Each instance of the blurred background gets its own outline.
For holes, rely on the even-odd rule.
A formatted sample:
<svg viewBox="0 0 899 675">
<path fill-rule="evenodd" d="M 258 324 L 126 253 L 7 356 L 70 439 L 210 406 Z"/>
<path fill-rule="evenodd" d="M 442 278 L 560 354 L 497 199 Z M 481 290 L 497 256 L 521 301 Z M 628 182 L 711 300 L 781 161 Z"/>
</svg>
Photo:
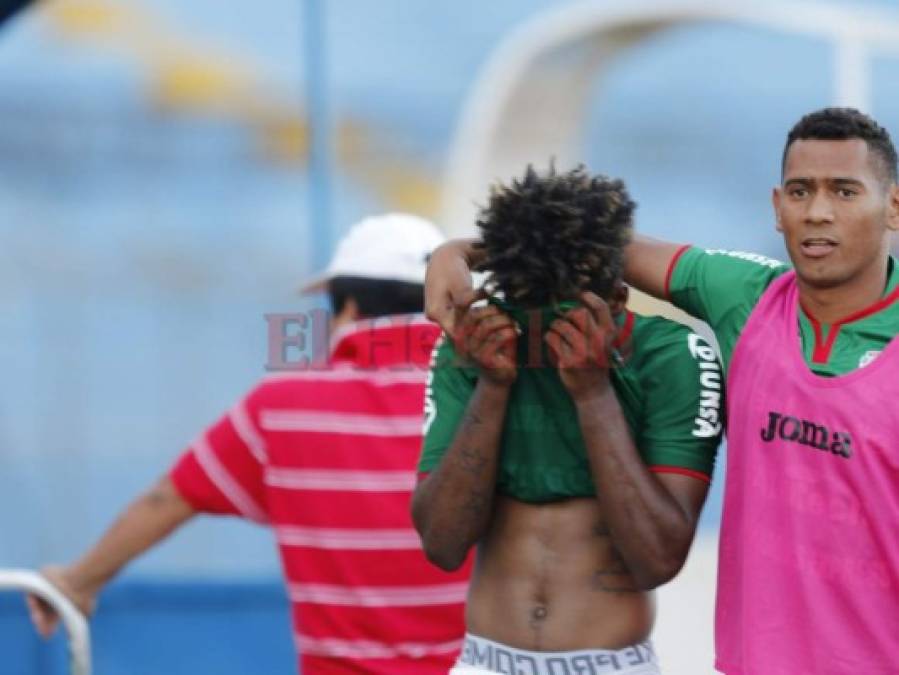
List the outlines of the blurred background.
<svg viewBox="0 0 899 675">
<path fill-rule="evenodd" d="M 186 445 L 265 372 L 267 312 L 297 312 L 322 304 L 296 296 L 298 282 L 325 264 L 332 245 L 356 218 L 392 208 L 441 219 L 441 193 L 460 117 L 481 71 L 503 39 L 524 21 L 577 4 L 554 0 L 269 0 L 260 4 L 208 0 L 42 0 L 22 9 L 0 26 L 0 362 L 0 567 L 34 567 L 52 561 L 68 561 L 99 535 L 119 509 L 165 470 Z M 663 30 L 607 62 L 601 76 L 587 84 L 580 145 L 560 157 L 626 179 L 637 202 L 640 231 L 678 241 L 784 256 L 768 203 L 787 129 L 805 112 L 834 102 L 834 52 L 828 41 L 752 25 L 704 20 Z M 242 522 L 207 518 L 192 524 L 137 563 L 106 595 L 94 625 L 97 673 L 292 673 L 295 661 L 275 546 L 267 531 Z M 662 597 L 658 644 L 674 675 L 711 673 L 711 602 L 714 586 L 714 538 L 720 514 L 720 474 L 690 568 Z M 33 637 L 19 596 L 0 595 L 0 673 L 64 673 L 60 639 L 48 646 Z M 871 51 L 869 112 L 899 136 L 899 74 L 895 57 Z M 836 7 L 892 11 L 896 0 L 853 0 Z M 468 223 L 441 223 L 456 232 Z M 530 158 L 546 167 L 549 155 Z"/>
</svg>

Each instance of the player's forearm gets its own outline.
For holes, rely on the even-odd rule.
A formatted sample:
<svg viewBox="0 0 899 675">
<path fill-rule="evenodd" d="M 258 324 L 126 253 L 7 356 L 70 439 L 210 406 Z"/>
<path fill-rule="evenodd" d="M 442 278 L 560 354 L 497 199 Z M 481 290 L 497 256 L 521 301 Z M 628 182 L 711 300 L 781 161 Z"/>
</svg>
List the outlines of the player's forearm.
<svg viewBox="0 0 899 675">
<path fill-rule="evenodd" d="M 681 245 L 651 238 L 643 235 L 635 234 L 632 241 L 625 249 L 625 259 L 624 278 L 625 282 L 642 291 L 661 299 L 665 299 L 665 288 L 666 280 L 671 263 Z M 452 278 L 456 273 L 457 266 L 462 265 L 471 270 L 481 259 L 482 254 L 473 247 L 477 239 L 454 239 L 443 244 L 433 252 L 428 268 L 428 278 Z M 426 289 L 431 285 L 426 280 Z"/>
<path fill-rule="evenodd" d="M 632 241 L 625 249 L 625 259 L 624 278 L 625 282 L 641 291 L 658 298 L 665 300 L 666 280 L 671 263 L 681 245 L 654 239 L 646 236 L 635 234 Z"/>
<path fill-rule="evenodd" d="M 597 496 L 614 545 L 641 589 L 648 590 L 663 584 L 675 576 L 685 561 L 695 529 L 695 523 L 669 492 L 646 467 L 639 455 L 623 413 L 610 384 L 593 396 L 575 402 L 597 492 Z"/>
<path fill-rule="evenodd" d="M 98 542 L 77 561 L 67 568 L 67 580 L 79 590 L 94 593 L 98 591 L 118 573 L 126 564 L 164 538 L 193 515 L 196 511 L 179 494 L 169 478 L 165 477 L 147 492 L 132 502 L 101 537 Z"/>
<path fill-rule="evenodd" d="M 470 270 L 481 256 L 473 247 L 474 239 L 458 239 L 446 242 L 437 248 L 431 255 L 427 270 L 425 284 L 425 312 L 428 318 L 437 323 L 449 333 L 453 334 L 455 316 L 459 309 L 457 305 L 465 292 L 471 290 L 472 282 Z"/>
<path fill-rule="evenodd" d="M 413 520 L 421 538 L 426 556 L 436 565 L 447 570 L 457 569 L 462 563 L 471 547 L 479 541 L 488 527 L 492 511 L 501 436 L 510 386 L 492 384 L 482 379 L 477 386 L 451 446 L 436 469 L 419 484 L 413 497 L 412 510 Z"/>
</svg>

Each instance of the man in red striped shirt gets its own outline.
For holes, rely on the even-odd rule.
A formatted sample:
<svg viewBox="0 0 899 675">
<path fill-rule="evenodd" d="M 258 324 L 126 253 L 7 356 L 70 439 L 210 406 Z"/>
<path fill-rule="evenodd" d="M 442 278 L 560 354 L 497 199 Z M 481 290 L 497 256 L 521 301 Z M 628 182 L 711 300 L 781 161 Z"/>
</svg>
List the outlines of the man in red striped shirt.
<svg viewBox="0 0 899 675">
<path fill-rule="evenodd" d="M 241 516 L 272 527 L 278 542 L 292 606 L 295 639 L 304 675 L 354 673 L 427 675 L 447 672 L 461 647 L 468 568 L 448 575 L 426 562 L 408 512 L 421 440 L 423 395 L 430 353 L 440 330 L 420 316 L 425 263 L 442 238 L 433 224 L 413 216 L 390 214 L 363 220 L 341 241 L 327 272 L 303 290 L 328 289 L 333 307 L 331 351 L 328 367 L 287 372 L 267 377 L 194 442 L 165 477 L 128 507 L 102 537 L 80 560 L 68 566 L 47 568 L 44 574 L 89 615 L 98 592 L 122 567 L 199 512 Z M 29 597 L 32 620 L 43 635 L 51 634 L 59 621 L 51 609 L 36 598 Z"/>
</svg>

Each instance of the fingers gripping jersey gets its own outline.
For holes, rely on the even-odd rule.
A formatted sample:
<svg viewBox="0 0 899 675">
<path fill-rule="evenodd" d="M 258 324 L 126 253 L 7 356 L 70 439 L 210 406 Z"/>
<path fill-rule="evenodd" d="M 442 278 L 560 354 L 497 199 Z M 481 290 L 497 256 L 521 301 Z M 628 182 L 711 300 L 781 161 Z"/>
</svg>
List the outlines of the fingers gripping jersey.
<svg viewBox="0 0 899 675">
<path fill-rule="evenodd" d="M 721 368 L 713 350 L 705 340 L 682 325 L 663 318 L 632 315 L 633 327 L 630 353 L 624 365 L 611 370 L 612 383 L 638 449 L 644 461 L 656 471 L 684 473 L 709 480 L 723 428 L 723 385 Z M 527 344 L 519 340 L 519 373 L 510 398 L 502 439 L 497 488 L 500 493 L 532 503 L 595 495 L 586 450 L 574 406 L 555 369 L 545 359 L 539 366 L 528 365 Z M 419 464 L 419 472 L 433 471 L 451 444 L 477 382 L 478 370 L 461 362 L 450 340 L 443 340 L 435 347 L 426 391 L 423 448 Z"/>
</svg>

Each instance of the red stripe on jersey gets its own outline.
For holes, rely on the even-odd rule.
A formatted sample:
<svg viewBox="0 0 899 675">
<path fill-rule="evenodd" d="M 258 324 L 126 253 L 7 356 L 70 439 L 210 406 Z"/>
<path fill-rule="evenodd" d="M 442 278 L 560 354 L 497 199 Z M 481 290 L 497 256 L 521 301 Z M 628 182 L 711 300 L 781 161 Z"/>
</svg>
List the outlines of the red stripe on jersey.
<svg viewBox="0 0 899 675">
<path fill-rule="evenodd" d="M 812 357 L 812 363 L 827 363 L 834 343 L 840 328 L 838 324 L 834 324 L 830 328 L 827 341 L 823 340 L 822 325 L 812 315 L 803 309 L 813 328 L 815 339 Z"/>
<path fill-rule="evenodd" d="M 670 290 L 670 285 L 676 265 L 680 258 L 690 247 L 690 245 L 684 245 L 679 248 L 671 258 L 666 274 L 663 293 L 665 298 L 669 300 L 671 299 Z"/>
<path fill-rule="evenodd" d="M 471 561 L 460 572 L 444 573 L 426 560 L 409 513 L 421 443 L 426 365 L 439 330 L 431 323 L 395 321 L 384 328 L 358 327 L 344 336 L 331 355 L 335 361 L 329 370 L 278 374 L 267 378 L 206 435 L 206 446 L 195 446 L 172 471 L 173 479 L 196 509 L 246 514 L 253 504 L 263 511 L 275 530 L 293 608 L 292 614 L 304 672 L 444 675 L 451 667 L 464 635 L 464 598 Z"/>
<path fill-rule="evenodd" d="M 656 465 L 649 467 L 650 471 L 657 473 L 679 474 L 700 480 L 706 483 L 711 483 L 711 477 L 706 473 L 681 467 Z"/>
<path fill-rule="evenodd" d="M 800 303 L 801 308 L 812 325 L 815 336 L 815 343 L 812 356 L 812 363 L 826 364 L 829 360 L 836 339 L 843 325 L 863 319 L 888 307 L 899 299 L 899 285 L 891 293 L 865 308 L 851 314 L 830 325 L 826 342 L 823 338 L 822 324 Z"/>
<path fill-rule="evenodd" d="M 614 348 L 620 348 L 626 344 L 632 333 L 635 322 L 635 314 L 626 309 L 624 322 L 613 343 Z"/>
</svg>

